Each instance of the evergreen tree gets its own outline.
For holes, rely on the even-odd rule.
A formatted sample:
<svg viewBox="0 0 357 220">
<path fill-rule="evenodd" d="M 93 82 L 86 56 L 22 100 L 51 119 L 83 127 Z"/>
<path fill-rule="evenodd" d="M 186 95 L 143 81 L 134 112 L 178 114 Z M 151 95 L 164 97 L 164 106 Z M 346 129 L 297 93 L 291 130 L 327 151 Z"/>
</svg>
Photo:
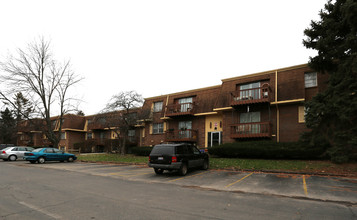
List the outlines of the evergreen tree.
<svg viewBox="0 0 357 220">
<path fill-rule="evenodd" d="M 24 119 L 29 119 L 30 117 L 30 115 L 33 111 L 33 109 L 29 100 L 25 98 L 21 92 L 20 92 L 15 95 L 14 102 L 16 106 L 15 109 L 16 114 L 15 112 L 17 122 L 18 122 Z"/>
<path fill-rule="evenodd" d="M 332 147 L 329 151 L 331 158 L 334 162 L 345 162 L 349 159 L 356 158 L 357 152 L 357 0 L 336 0 L 335 2 L 329 1 L 320 12 L 321 21 L 312 21 L 311 26 L 303 32 L 307 37 L 303 42 L 304 46 L 308 48 L 317 50 L 318 54 L 317 56 L 310 58 L 309 64 L 312 68 L 329 76 L 328 86 L 326 90 L 315 96 L 310 102 L 306 103 L 307 110 L 306 121 L 306 125 L 312 129 L 311 136 L 315 140 L 322 136 L 327 140 Z"/>
<path fill-rule="evenodd" d="M 11 111 L 7 108 L 5 110 L 0 112 L 0 142 L 5 144 L 9 144 L 10 143 L 15 144 L 16 142 L 16 121 Z"/>
</svg>

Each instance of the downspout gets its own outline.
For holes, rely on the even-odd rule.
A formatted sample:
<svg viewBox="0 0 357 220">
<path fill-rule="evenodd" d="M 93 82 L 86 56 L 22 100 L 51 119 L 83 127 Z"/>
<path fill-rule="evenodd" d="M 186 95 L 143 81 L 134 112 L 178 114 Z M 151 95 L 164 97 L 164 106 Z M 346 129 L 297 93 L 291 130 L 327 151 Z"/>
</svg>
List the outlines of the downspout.
<svg viewBox="0 0 357 220">
<path fill-rule="evenodd" d="M 164 117 L 165 119 L 166 115 L 167 107 L 169 99 L 169 95 L 167 95 L 166 106 L 165 105 Z M 164 131 L 165 133 L 167 129 L 168 130 L 169 127 L 168 120 L 164 120 L 166 121 L 166 130 Z"/>
<path fill-rule="evenodd" d="M 280 116 L 279 118 L 280 113 L 279 108 L 277 103 L 278 87 L 277 88 L 278 82 L 278 72 L 276 69 L 275 74 L 275 100 L 276 106 L 277 122 L 277 132 L 276 136 L 277 138 L 277 142 L 280 142 Z"/>
</svg>

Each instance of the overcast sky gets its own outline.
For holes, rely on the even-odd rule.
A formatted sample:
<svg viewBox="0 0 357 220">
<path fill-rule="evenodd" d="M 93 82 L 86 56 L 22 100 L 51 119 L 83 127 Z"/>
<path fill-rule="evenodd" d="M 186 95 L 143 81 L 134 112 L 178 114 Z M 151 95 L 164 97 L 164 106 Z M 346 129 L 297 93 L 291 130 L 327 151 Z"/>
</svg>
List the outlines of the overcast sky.
<svg viewBox="0 0 357 220">
<path fill-rule="evenodd" d="M 281 0 L 232 1 L 218 0 L 179 0 L 175 1 L 165 0 L 124 0 L 0 0 L 0 60 L 18 48 L 24 48 L 28 43 L 42 36 L 51 41 L 53 51 L 57 60 L 70 59 L 75 72 L 85 78 L 70 95 L 84 100 L 79 108 L 87 115 L 94 114 L 101 110 L 113 95 L 122 91 L 134 90 L 146 97 L 150 97 L 221 84 L 221 79 L 307 63 L 309 56 L 316 55 L 315 51 L 307 50 L 302 44 L 304 29 L 310 26 L 310 20 L 319 20 L 318 14 L 328 0 L 297 0 L 293 1 Z"/>
</svg>

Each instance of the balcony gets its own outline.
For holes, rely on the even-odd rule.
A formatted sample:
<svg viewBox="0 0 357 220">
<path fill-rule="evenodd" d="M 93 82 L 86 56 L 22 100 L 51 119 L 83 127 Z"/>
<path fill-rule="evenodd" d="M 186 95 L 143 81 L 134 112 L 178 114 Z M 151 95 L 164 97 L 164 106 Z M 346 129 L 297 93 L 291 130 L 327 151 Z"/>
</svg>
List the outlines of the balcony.
<svg viewBox="0 0 357 220">
<path fill-rule="evenodd" d="M 194 115 L 195 109 L 195 103 L 182 103 L 180 104 L 172 104 L 167 106 L 167 110 L 166 115 L 167 117 L 182 116 L 190 115 Z"/>
<path fill-rule="evenodd" d="M 268 84 L 264 84 L 262 87 L 256 88 L 248 89 L 237 91 L 231 93 L 232 96 L 231 101 L 231 106 L 233 106 L 249 104 L 259 103 L 270 102 L 271 90 Z"/>
<path fill-rule="evenodd" d="M 262 138 L 266 137 L 270 138 L 271 136 L 271 124 L 268 122 L 257 122 L 255 123 L 245 123 L 235 124 L 231 125 L 231 138 Z"/>
<path fill-rule="evenodd" d="M 197 142 L 198 132 L 197 130 L 187 129 L 185 130 L 169 130 L 165 132 L 165 140 L 168 142 Z"/>
</svg>

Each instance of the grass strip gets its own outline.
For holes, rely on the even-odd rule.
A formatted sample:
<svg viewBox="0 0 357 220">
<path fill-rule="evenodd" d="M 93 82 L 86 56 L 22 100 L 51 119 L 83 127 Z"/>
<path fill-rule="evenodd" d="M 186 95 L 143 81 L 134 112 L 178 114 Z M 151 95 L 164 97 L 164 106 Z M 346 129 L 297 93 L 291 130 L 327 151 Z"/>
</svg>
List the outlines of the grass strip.
<svg viewBox="0 0 357 220">
<path fill-rule="evenodd" d="M 110 162 L 129 163 L 147 163 L 148 161 L 148 157 L 139 156 L 129 155 L 131 154 L 126 155 L 112 154 L 87 154 L 85 155 L 80 155 L 78 156 L 78 160 L 96 162 Z"/>
<path fill-rule="evenodd" d="M 245 169 L 258 170 L 264 170 L 262 169 L 271 170 L 294 170 L 294 171 L 310 169 L 312 170 L 332 166 L 329 162 L 320 161 L 320 163 L 313 163 L 308 161 L 290 160 L 270 160 L 248 159 L 226 158 L 210 158 L 210 167 L 216 169 L 224 169 L 229 168 L 241 170 Z M 148 157 L 130 155 L 108 154 L 89 154 L 87 155 L 81 155 L 77 158 L 80 160 L 99 162 L 113 162 L 136 163 L 148 163 Z"/>
<path fill-rule="evenodd" d="M 351 167 L 346 167 L 346 165 L 340 165 L 334 164 L 329 161 L 289 160 L 276 160 L 254 159 L 226 158 L 218 158 L 210 157 L 210 168 L 215 169 L 249 170 L 256 171 L 268 170 L 273 171 L 283 171 L 306 172 L 312 172 L 310 173 L 320 172 L 318 173 L 325 172 L 327 173 L 332 172 L 334 173 L 339 172 L 348 172 L 357 173 L 357 165 L 355 164 Z M 148 163 L 148 157 L 144 156 L 136 156 L 129 154 L 125 155 L 115 154 L 88 154 L 84 155 L 79 155 L 78 160 L 94 162 L 114 162 L 121 163 L 144 164 Z"/>
</svg>

